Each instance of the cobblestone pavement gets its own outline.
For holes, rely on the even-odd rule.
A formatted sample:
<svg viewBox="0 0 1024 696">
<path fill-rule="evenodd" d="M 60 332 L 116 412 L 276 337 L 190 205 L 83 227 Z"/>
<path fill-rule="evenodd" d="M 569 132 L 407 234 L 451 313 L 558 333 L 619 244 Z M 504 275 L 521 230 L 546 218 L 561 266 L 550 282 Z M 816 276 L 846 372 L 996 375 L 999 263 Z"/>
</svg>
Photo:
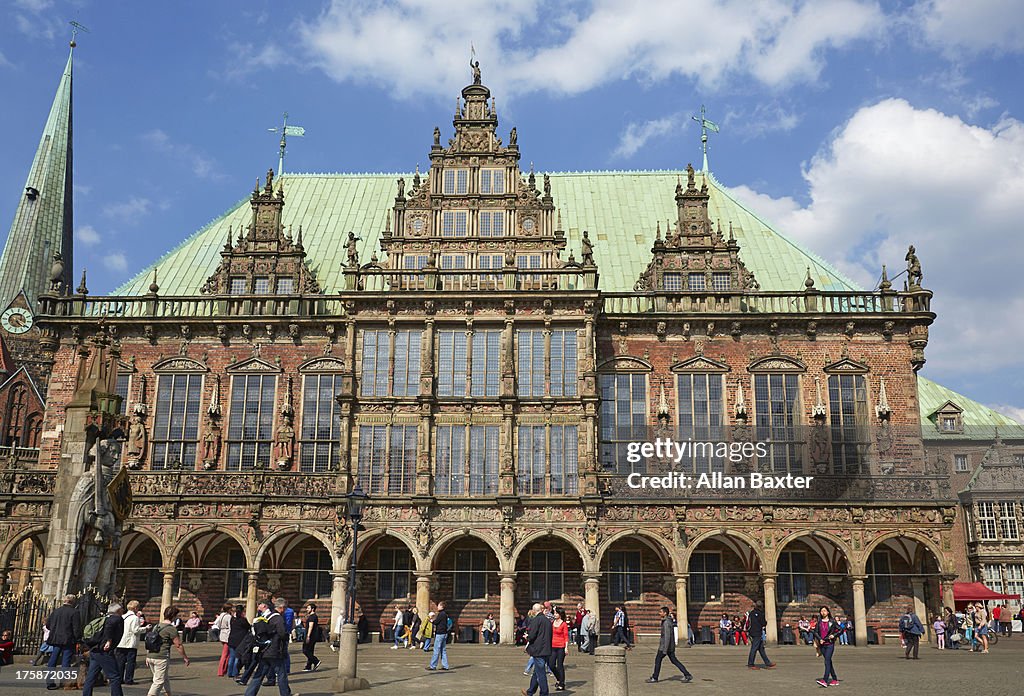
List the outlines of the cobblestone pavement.
<svg viewBox="0 0 1024 696">
<path fill-rule="evenodd" d="M 1019 696 L 1024 693 L 1024 637 L 1003 640 L 987 655 L 935 650 L 934 646 L 922 647 L 920 661 L 904 661 L 899 646 L 874 646 L 863 649 L 838 646 L 834 665 L 842 682 L 838 688 L 852 693 L 885 696 L 892 694 L 915 694 L 982 693 L 988 696 Z M 679 682 L 679 673 L 667 660 L 663 665 L 661 683 L 652 686 L 643 682 L 650 675 L 654 654 L 653 646 L 642 645 L 628 653 L 629 686 L 632 696 L 667 693 L 786 695 L 820 691 L 814 680 L 822 675 L 822 664 L 806 646 L 770 649 L 769 656 L 779 664 L 774 670 L 748 671 L 745 666 L 746 652 L 742 647 L 705 646 L 678 650 L 679 658 L 696 677 L 690 685 Z M 522 649 L 503 646 L 454 645 L 449 652 L 451 671 L 426 672 L 427 655 L 419 651 L 390 650 L 386 644 L 361 645 L 359 671 L 373 686 L 366 694 L 518 695 L 530 680 L 522 674 L 526 659 Z M 214 677 L 220 650 L 213 644 L 195 644 L 187 647 L 193 664 L 187 669 L 176 655 L 173 660 L 172 687 L 174 696 L 240 696 L 244 689 L 225 678 Z M 298 647 L 293 645 L 291 683 L 294 696 L 329 696 L 337 654 L 322 645 L 317 649 L 323 662 L 320 671 L 311 674 L 301 672 L 302 656 Z M 568 694 L 593 695 L 593 658 L 570 651 L 566 661 Z M 5 666 L 0 674 L 0 694 L 60 693 L 46 691 L 39 682 L 16 681 L 16 670 L 30 668 L 20 655 L 15 665 Z M 125 687 L 125 696 L 145 696 L 151 678 L 143 663 L 137 672 L 138 685 Z M 264 687 L 259 692 L 265 696 L 278 696 L 278 690 Z M 95 694 L 109 694 L 109 688 L 100 688 Z"/>
</svg>

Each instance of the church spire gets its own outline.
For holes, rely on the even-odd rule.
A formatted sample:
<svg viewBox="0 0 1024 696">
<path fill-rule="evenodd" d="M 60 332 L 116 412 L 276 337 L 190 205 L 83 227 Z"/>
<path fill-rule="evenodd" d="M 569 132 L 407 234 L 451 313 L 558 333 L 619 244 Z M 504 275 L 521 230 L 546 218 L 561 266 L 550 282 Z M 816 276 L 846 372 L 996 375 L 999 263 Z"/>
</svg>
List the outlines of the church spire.
<svg viewBox="0 0 1024 696">
<path fill-rule="evenodd" d="M 63 289 L 69 288 L 73 266 L 72 167 L 72 62 L 75 43 L 71 41 L 71 50 L 23 190 L 0 260 L 0 308 L 6 307 L 22 289 L 34 307 L 39 296 L 50 289 L 50 274 L 55 252 L 61 254 L 64 266 Z"/>
</svg>

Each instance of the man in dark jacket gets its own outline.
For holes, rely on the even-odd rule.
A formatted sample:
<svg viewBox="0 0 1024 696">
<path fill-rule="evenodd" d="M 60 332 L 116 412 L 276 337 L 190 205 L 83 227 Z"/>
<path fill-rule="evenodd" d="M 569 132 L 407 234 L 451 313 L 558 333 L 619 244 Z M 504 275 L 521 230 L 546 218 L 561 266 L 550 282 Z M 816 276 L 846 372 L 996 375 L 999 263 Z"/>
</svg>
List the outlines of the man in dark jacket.
<svg viewBox="0 0 1024 696">
<path fill-rule="evenodd" d="M 68 672 L 76 643 L 81 639 L 82 631 L 80 615 L 74 604 L 76 599 L 75 595 L 65 595 L 63 605 L 55 610 L 47 619 L 46 624 L 50 631 L 48 643 L 53 649 L 50 655 L 48 666 L 51 675 L 55 670 L 59 660 L 61 664 L 61 671 Z M 48 690 L 55 690 L 59 688 L 56 682 L 50 680 L 47 685 Z"/>
<path fill-rule="evenodd" d="M 266 668 L 262 660 L 263 655 L 271 640 L 271 630 L 268 620 L 272 614 L 267 602 L 262 601 L 257 604 L 257 613 L 253 620 L 250 632 L 252 639 L 252 643 L 248 649 L 250 657 L 245 670 L 240 677 L 235 682 L 241 685 L 247 685 L 250 678 L 262 680 L 266 672 Z"/>
<path fill-rule="evenodd" d="M 449 617 L 445 609 L 445 602 L 438 602 L 436 615 L 432 621 L 434 629 L 434 644 L 432 656 L 430 663 L 427 669 L 431 671 L 436 670 L 439 660 L 442 670 L 449 670 L 446 648 L 449 630 Z"/>
<path fill-rule="evenodd" d="M 274 611 L 268 618 L 265 634 L 269 641 L 261 656 L 261 662 L 266 670 L 267 675 L 275 675 L 280 696 L 291 696 L 285 659 L 287 652 L 289 631 L 287 630 L 284 615 L 287 604 L 285 600 L 279 598 L 274 601 Z M 259 691 L 263 681 L 257 676 L 252 678 L 245 691 L 245 696 L 255 696 Z"/>
<path fill-rule="evenodd" d="M 924 628 L 920 619 L 914 612 L 913 607 L 908 607 L 899 624 L 901 629 L 904 633 L 905 641 L 905 659 L 919 659 L 918 655 L 920 639 L 925 632 Z"/>
<path fill-rule="evenodd" d="M 748 657 L 748 669 L 760 669 L 761 667 L 754 665 L 755 655 L 759 654 L 764 662 L 764 668 L 771 669 L 776 666 L 767 656 L 764 645 L 764 633 L 766 626 L 766 619 L 759 603 L 755 603 L 747 615 L 748 630 L 750 639 L 750 649 Z"/>
<path fill-rule="evenodd" d="M 101 671 L 108 680 L 111 691 L 111 696 L 124 696 L 121 684 L 121 675 L 115 655 L 116 648 L 124 633 L 124 622 L 122 618 L 123 609 L 120 604 L 114 603 L 109 605 L 107 613 L 103 626 L 98 635 L 93 638 L 90 647 L 88 671 L 84 682 L 82 696 L 92 696 L 94 686 Z"/>
<path fill-rule="evenodd" d="M 538 603 L 533 605 L 533 615 L 529 622 L 528 628 L 526 652 L 534 659 L 534 668 L 531 678 L 529 689 L 522 689 L 523 696 L 532 696 L 539 691 L 540 696 L 545 696 L 549 693 L 547 681 L 547 664 L 552 654 L 552 622 L 543 614 L 543 605 Z"/>
<path fill-rule="evenodd" d="M 660 610 L 661 628 L 659 644 L 652 677 L 648 678 L 647 683 L 658 683 L 662 660 L 667 656 L 672 663 L 682 672 L 684 684 L 692 681 L 692 676 L 675 656 L 676 632 L 674 623 L 669 613 L 668 607 L 662 606 Z"/>
</svg>

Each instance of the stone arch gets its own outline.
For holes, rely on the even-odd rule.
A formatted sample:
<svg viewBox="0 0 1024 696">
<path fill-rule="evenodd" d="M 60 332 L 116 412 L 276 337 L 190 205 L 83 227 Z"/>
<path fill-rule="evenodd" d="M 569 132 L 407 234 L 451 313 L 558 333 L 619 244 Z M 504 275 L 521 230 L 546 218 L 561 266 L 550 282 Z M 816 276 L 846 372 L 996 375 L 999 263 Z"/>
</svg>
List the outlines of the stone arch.
<svg viewBox="0 0 1024 696">
<path fill-rule="evenodd" d="M 49 532 L 49 524 L 37 524 L 23 529 L 15 534 L 0 553 L 0 569 L 9 569 L 10 565 L 10 558 L 16 548 L 28 539 L 32 538 L 35 544 L 35 537 Z M 39 543 L 40 549 L 45 555 L 46 548 L 45 544 Z"/>
<path fill-rule="evenodd" d="M 401 542 L 410 552 L 414 561 L 415 568 L 419 570 L 425 567 L 425 559 L 418 551 L 413 540 L 391 529 L 385 528 L 375 528 L 360 532 L 358 540 L 359 546 L 359 552 L 357 556 L 357 564 L 367 548 L 383 537 L 389 537 Z M 351 564 L 352 545 L 350 541 L 347 545 L 345 551 L 339 559 L 339 567 L 346 570 Z"/>
<path fill-rule="evenodd" d="M 680 566 L 686 573 L 688 568 L 691 555 L 702 542 L 718 537 L 723 537 L 730 540 L 741 542 L 748 547 L 751 552 L 751 558 L 756 559 L 760 568 L 766 568 L 765 557 L 759 550 L 763 545 L 758 541 L 741 532 L 726 528 L 708 530 L 689 542 L 682 550 Z"/>
<path fill-rule="evenodd" d="M 172 564 L 176 567 L 180 561 L 181 555 L 194 541 L 207 534 L 223 534 L 237 542 L 243 553 L 247 567 L 252 567 L 252 550 L 247 541 L 236 532 L 228 528 L 215 525 L 209 525 L 191 531 L 178 540 L 170 553 L 163 558 L 170 568 Z"/>
<path fill-rule="evenodd" d="M 918 533 L 911 531 L 900 530 L 886 533 L 869 543 L 862 554 L 856 561 L 855 574 L 862 575 L 866 573 L 867 562 L 872 553 L 887 541 L 902 538 L 906 538 L 915 541 L 930 551 L 935 562 L 938 575 L 947 572 L 945 558 L 940 549 L 934 541 Z"/>
<path fill-rule="evenodd" d="M 790 534 L 775 545 L 775 552 L 771 554 L 769 567 L 777 573 L 779 556 L 786 546 L 795 541 L 802 540 L 813 550 L 819 554 L 830 570 L 847 574 L 854 568 L 854 554 L 847 544 L 837 537 L 829 533 L 816 530 L 803 530 Z M 842 556 L 847 568 L 841 570 L 835 565 L 839 559 L 835 557 L 829 558 L 824 555 L 820 544 L 809 543 L 807 539 L 821 540 L 833 546 Z"/>
<path fill-rule="evenodd" d="M 433 545 L 425 560 L 428 565 L 427 570 L 432 571 L 437 570 L 436 564 L 445 549 L 460 540 L 470 538 L 478 540 L 485 544 L 498 560 L 499 566 L 504 558 L 502 551 L 491 537 L 469 527 L 465 527 L 453 534 L 446 535 Z"/>
<path fill-rule="evenodd" d="M 605 555 L 614 543 L 622 539 L 634 537 L 644 542 L 661 556 L 669 572 L 678 573 L 681 567 L 677 551 L 665 538 L 646 529 L 632 529 L 619 532 L 609 537 L 598 548 L 594 560 L 594 568 L 599 569 Z"/>
<path fill-rule="evenodd" d="M 295 525 L 294 527 L 277 530 L 264 539 L 253 555 L 253 566 L 254 570 L 261 570 L 263 563 L 263 559 L 267 552 L 278 542 L 286 539 L 290 536 L 314 538 L 322 544 L 331 557 L 333 571 L 345 570 L 335 552 L 334 544 L 327 534 L 317 529 Z"/>
<path fill-rule="evenodd" d="M 135 526 L 128 530 L 122 535 L 122 539 L 118 562 L 119 568 L 131 555 L 137 549 L 139 544 L 126 544 L 124 539 L 130 535 L 136 535 L 141 538 L 140 542 L 147 540 L 152 542 L 160 554 L 162 567 L 166 567 L 168 562 L 167 554 L 160 539 L 151 531 L 143 527 L 139 527 Z"/>
<path fill-rule="evenodd" d="M 510 556 L 503 566 L 503 572 L 514 572 L 520 556 L 529 544 L 542 538 L 553 537 L 563 540 L 574 550 L 579 554 L 586 572 L 594 572 L 594 565 L 589 553 L 584 550 L 579 539 L 563 531 L 552 529 L 538 531 L 520 540 L 513 549 Z M 504 555 L 499 555 L 499 559 L 504 559 Z"/>
</svg>

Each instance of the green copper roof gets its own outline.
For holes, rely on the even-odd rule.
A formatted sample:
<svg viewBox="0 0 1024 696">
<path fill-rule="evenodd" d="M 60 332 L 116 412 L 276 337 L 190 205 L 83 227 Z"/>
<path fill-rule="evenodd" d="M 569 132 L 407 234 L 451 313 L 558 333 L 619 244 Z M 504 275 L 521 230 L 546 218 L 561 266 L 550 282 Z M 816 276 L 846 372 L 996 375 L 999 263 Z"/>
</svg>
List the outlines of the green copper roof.
<svg viewBox="0 0 1024 696">
<path fill-rule="evenodd" d="M 579 260 L 581 232 L 590 231 L 603 291 L 629 292 L 649 261 L 657 223 L 678 219 L 674 197 L 677 180 L 686 172 L 636 172 L 551 173 L 552 196 L 561 215 L 569 246 Z M 400 175 L 410 181 L 412 174 L 401 174 L 285 174 L 281 179 L 285 191 L 284 224 L 292 226 L 294 235 L 301 224 L 309 264 L 325 292 L 333 293 L 342 287 L 341 267 L 345 257 L 344 240 L 350 230 L 362 237 L 360 257 L 365 263 L 378 246 L 388 210 L 394 205 L 395 181 Z M 765 291 L 802 291 L 808 266 L 819 290 L 857 290 L 857 286 L 831 266 L 776 231 L 734 199 L 712 176 L 708 176 L 710 219 L 721 224 L 726 235 L 730 224 L 740 245 L 740 256 Z M 217 267 L 229 225 L 236 230 L 252 220 L 248 197 L 219 218 L 208 224 L 154 264 L 159 270 L 160 295 L 195 295 Z M 114 292 L 119 295 L 146 294 L 152 276 L 152 266 Z"/>
<path fill-rule="evenodd" d="M 1024 427 L 1012 419 L 958 393 L 918 375 L 918 395 L 923 434 L 925 440 L 956 440 L 960 439 L 993 440 L 997 427 L 1002 438 L 1024 438 Z M 962 433 L 942 433 L 930 417 L 935 411 L 944 406 L 946 402 L 951 402 L 963 410 L 961 415 L 964 428 Z"/>
<path fill-rule="evenodd" d="M 65 263 L 65 283 L 69 282 L 73 262 L 72 254 L 72 58 L 70 54 L 56 93 L 39 145 L 28 175 L 0 261 L 0 309 L 4 308 L 23 289 L 33 305 L 40 294 L 48 289 L 53 252 L 61 250 Z"/>
</svg>

